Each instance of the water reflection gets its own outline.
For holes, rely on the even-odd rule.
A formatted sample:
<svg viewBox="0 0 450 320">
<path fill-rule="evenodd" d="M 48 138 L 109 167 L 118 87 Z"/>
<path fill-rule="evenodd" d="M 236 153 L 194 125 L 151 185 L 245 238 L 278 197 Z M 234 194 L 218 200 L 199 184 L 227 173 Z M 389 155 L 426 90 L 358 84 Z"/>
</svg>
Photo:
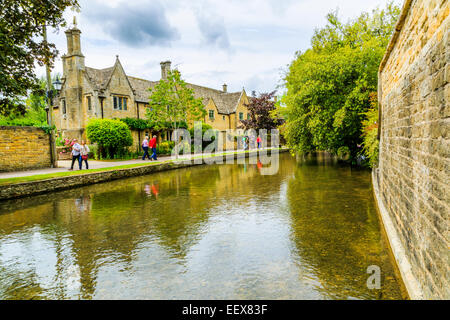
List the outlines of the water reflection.
<svg viewBox="0 0 450 320">
<path fill-rule="evenodd" d="M 263 175 L 259 172 L 264 166 L 260 161 L 237 165 L 210 165 L 172 171 L 7 202 L 0 204 L 0 261 L 0 299 L 117 299 L 335 299 L 358 298 L 363 299 L 402 298 L 380 232 L 370 187 L 370 174 L 365 171 L 352 171 L 321 159 L 319 163 L 309 160 L 297 161 L 289 155 L 281 154 L 278 175 Z M 366 286 L 366 267 L 372 264 L 381 266 L 383 278 L 381 290 L 369 290 Z"/>
</svg>

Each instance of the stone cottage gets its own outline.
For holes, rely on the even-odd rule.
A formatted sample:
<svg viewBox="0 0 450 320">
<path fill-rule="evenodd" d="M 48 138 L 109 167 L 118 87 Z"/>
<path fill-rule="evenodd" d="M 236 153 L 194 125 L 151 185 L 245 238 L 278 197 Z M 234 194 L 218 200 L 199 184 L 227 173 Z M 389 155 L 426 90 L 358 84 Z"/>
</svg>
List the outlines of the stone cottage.
<svg viewBox="0 0 450 320">
<path fill-rule="evenodd" d="M 54 114 L 55 124 L 59 133 L 64 137 L 86 139 L 85 127 L 91 118 L 130 118 L 145 119 L 150 95 L 148 89 L 154 87 L 159 81 L 151 81 L 134 77 L 127 75 L 121 64 L 118 55 L 114 64 L 111 68 L 98 69 L 85 66 L 85 58 L 82 53 L 80 39 L 81 32 L 75 24 L 74 27 L 66 31 L 67 43 L 67 53 L 62 56 L 63 68 L 62 87 L 54 103 Z M 215 89 L 188 83 L 188 87 L 192 88 L 196 98 L 202 98 L 207 113 L 203 121 L 221 132 L 220 139 L 226 139 L 226 130 L 231 130 L 235 134 L 241 133 L 239 126 L 239 120 L 248 119 L 248 111 L 245 106 L 248 102 L 248 98 L 244 89 L 238 92 L 228 92 L 226 83 L 221 90 Z M 151 131 L 140 132 L 132 130 L 134 148 L 139 146 L 145 134 L 151 134 Z M 171 66 L 171 61 L 160 62 L 161 68 L 161 79 L 165 79 Z M 166 138 L 163 133 L 161 138 Z"/>
</svg>

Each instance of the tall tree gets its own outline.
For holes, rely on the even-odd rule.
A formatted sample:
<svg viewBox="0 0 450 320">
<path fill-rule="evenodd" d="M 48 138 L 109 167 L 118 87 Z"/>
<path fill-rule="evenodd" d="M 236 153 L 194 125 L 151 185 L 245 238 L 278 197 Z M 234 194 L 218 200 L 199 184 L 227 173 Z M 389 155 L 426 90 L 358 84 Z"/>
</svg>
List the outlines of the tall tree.
<svg viewBox="0 0 450 320">
<path fill-rule="evenodd" d="M 160 129 L 169 122 L 172 128 L 176 130 L 184 123 L 200 120 L 207 114 L 201 98 L 195 98 L 193 89 L 187 87 L 186 83 L 181 77 L 181 73 L 177 70 L 170 70 L 167 75 L 167 78 L 160 80 L 154 88 L 149 89 L 151 94 L 149 100 L 149 106 L 146 113 L 147 117 L 156 129 Z"/>
<path fill-rule="evenodd" d="M 277 128 L 278 126 L 282 124 L 282 119 L 277 118 L 272 115 L 276 108 L 274 99 L 275 91 L 268 93 L 260 93 L 258 98 L 255 93 L 257 92 L 253 91 L 252 96 L 249 100 L 249 104 L 246 104 L 246 106 L 249 111 L 250 119 L 244 120 L 240 120 L 242 126 L 245 130 L 252 129 L 258 130 L 261 129 L 265 129 L 269 130 Z"/>
<path fill-rule="evenodd" d="M 321 150 L 329 151 L 333 153 L 349 153 L 353 160 L 361 152 L 362 136 L 362 121 L 366 118 L 365 112 L 371 107 L 370 94 L 377 91 L 377 74 L 378 68 L 400 12 L 399 8 L 390 3 L 383 10 L 377 9 L 370 13 L 363 13 L 356 19 L 345 24 L 340 21 L 335 11 L 327 16 L 328 23 L 324 28 L 316 30 L 311 42 L 312 48 L 298 53 L 296 58 L 291 64 L 285 79 L 287 93 L 281 100 L 286 106 L 283 112 L 286 122 L 281 131 L 292 149 L 302 152 Z"/>
<path fill-rule="evenodd" d="M 58 53 L 54 44 L 44 41 L 42 37 L 44 26 L 51 27 L 57 30 L 66 24 L 62 14 L 67 7 L 78 8 L 78 0 L 0 0 L 0 48 L 1 52 L 0 59 L 0 115 L 9 115 L 13 113 L 24 114 L 26 109 L 25 102 L 21 97 L 26 97 L 28 90 L 39 90 L 39 84 L 35 72 L 35 64 L 42 66 L 46 64 L 53 66 L 54 60 Z"/>
</svg>

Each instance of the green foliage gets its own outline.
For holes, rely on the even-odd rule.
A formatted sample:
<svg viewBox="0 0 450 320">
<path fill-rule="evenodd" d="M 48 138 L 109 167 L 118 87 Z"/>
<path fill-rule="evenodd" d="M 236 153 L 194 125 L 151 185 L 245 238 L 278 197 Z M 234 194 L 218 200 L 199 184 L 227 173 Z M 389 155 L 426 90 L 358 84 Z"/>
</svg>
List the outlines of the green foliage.
<svg viewBox="0 0 450 320">
<path fill-rule="evenodd" d="M 329 22 L 324 28 L 316 30 L 311 42 L 313 48 L 298 53 L 296 58 L 291 64 L 285 79 L 287 91 L 281 102 L 287 106 L 281 113 L 287 122 L 282 126 L 282 132 L 289 147 L 295 151 L 306 152 L 317 150 L 329 151 L 335 154 L 348 150 L 351 161 L 355 160 L 360 150 L 357 146 L 362 144 L 362 123 L 366 117 L 365 113 L 370 107 L 370 93 L 377 90 L 377 70 L 399 14 L 399 8 L 390 3 L 384 10 L 374 10 L 372 14 L 364 13 L 355 20 L 344 24 L 339 21 L 336 13 L 330 13 L 327 17 Z"/>
<path fill-rule="evenodd" d="M 125 118 L 117 119 L 127 124 L 130 129 L 139 130 L 152 129 L 153 127 L 152 123 L 147 120 L 143 119 L 131 118 Z"/>
<path fill-rule="evenodd" d="M 101 149 L 100 154 L 104 157 L 108 156 L 112 159 L 125 153 L 125 148 L 132 145 L 133 142 L 130 129 L 125 123 L 119 120 L 109 119 L 91 119 L 86 127 L 87 133 L 87 138 L 93 143 L 97 143 Z"/>
<path fill-rule="evenodd" d="M 51 67 L 58 53 L 54 44 L 44 41 L 43 36 L 45 25 L 56 29 L 65 24 L 63 14 L 66 8 L 78 6 L 77 0 L 44 1 L 40 0 L 1 0 L 0 5 L 0 46 L 1 50 L 0 61 L 0 115 L 7 116 L 15 113 L 23 115 L 26 111 L 26 105 L 21 97 L 26 97 L 28 90 L 39 90 L 39 84 L 35 74 L 35 66 L 47 64 Z"/>
<path fill-rule="evenodd" d="M 185 124 L 190 120 L 200 120 L 205 116 L 206 112 L 201 98 L 195 99 L 193 89 L 187 87 L 178 70 L 168 71 L 167 79 L 159 81 L 157 85 L 153 89 L 149 89 L 151 94 L 149 100 L 149 104 L 150 108 L 147 108 L 147 117 L 154 126 L 156 130 L 167 128 L 168 123 L 172 124 L 170 128 L 175 129 L 180 128 L 180 124 Z"/>
<path fill-rule="evenodd" d="M 363 127 L 363 153 L 367 156 L 370 167 L 374 167 L 378 162 L 379 144 L 378 137 L 378 106 L 376 93 L 371 96 L 371 106 L 364 114 L 365 119 L 362 123 Z"/>
<path fill-rule="evenodd" d="M 202 137 L 203 137 L 206 131 L 213 129 L 214 128 L 210 125 L 203 122 L 201 122 L 201 131 Z M 195 125 L 189 129 L 189 131 L 191 138 L 194 138 L 194 132 L 196 127 Z"/>
<path fill-rule="evenodd" d="M 8 116 L 4 116 L 0 117 L 0 125 L 7 126 L 31 126 L 38 127 L 42 129 L 48 134 L 50 134 L 52 130 L 56 129 L 55 125 L 49 126 L 47 122 L 47 113 L 45 109 L 47 105 L 46 92 L 46 81 L 43 77 L 39 81 L 39 88 L 31 92 L 25 100 L 26 110 L 24 114 L 19 113 L 15 112 L 11 112 Z"/>
<path fill-rule="evenodd" d="M 170 155 L 172 150 L 175 145 L 176 144 L 172 141 L 164 141 L 157 145 L 156 150 L 157 154 L 160 155 Z"/>
</svg>

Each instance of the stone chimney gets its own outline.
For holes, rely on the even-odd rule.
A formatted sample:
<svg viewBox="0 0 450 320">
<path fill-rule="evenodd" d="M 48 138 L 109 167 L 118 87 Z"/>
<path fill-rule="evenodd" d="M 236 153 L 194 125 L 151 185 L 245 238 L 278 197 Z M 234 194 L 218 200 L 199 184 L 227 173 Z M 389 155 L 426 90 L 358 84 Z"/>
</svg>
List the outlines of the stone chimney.
<svg viewBox="0 0 450 320">
<path fill-rule="evenodd" d="M 226 93 L 227 93 L 227 84 L 223 84 L 223 92 Z"/>
<path fill-rule="evenodd" d="M 171 67 L 171 61 L 164 61 L 160 63 L 161 67 L 161 79 L 166 81 L 168 73 L 170 71 Z"/>
</svg>

